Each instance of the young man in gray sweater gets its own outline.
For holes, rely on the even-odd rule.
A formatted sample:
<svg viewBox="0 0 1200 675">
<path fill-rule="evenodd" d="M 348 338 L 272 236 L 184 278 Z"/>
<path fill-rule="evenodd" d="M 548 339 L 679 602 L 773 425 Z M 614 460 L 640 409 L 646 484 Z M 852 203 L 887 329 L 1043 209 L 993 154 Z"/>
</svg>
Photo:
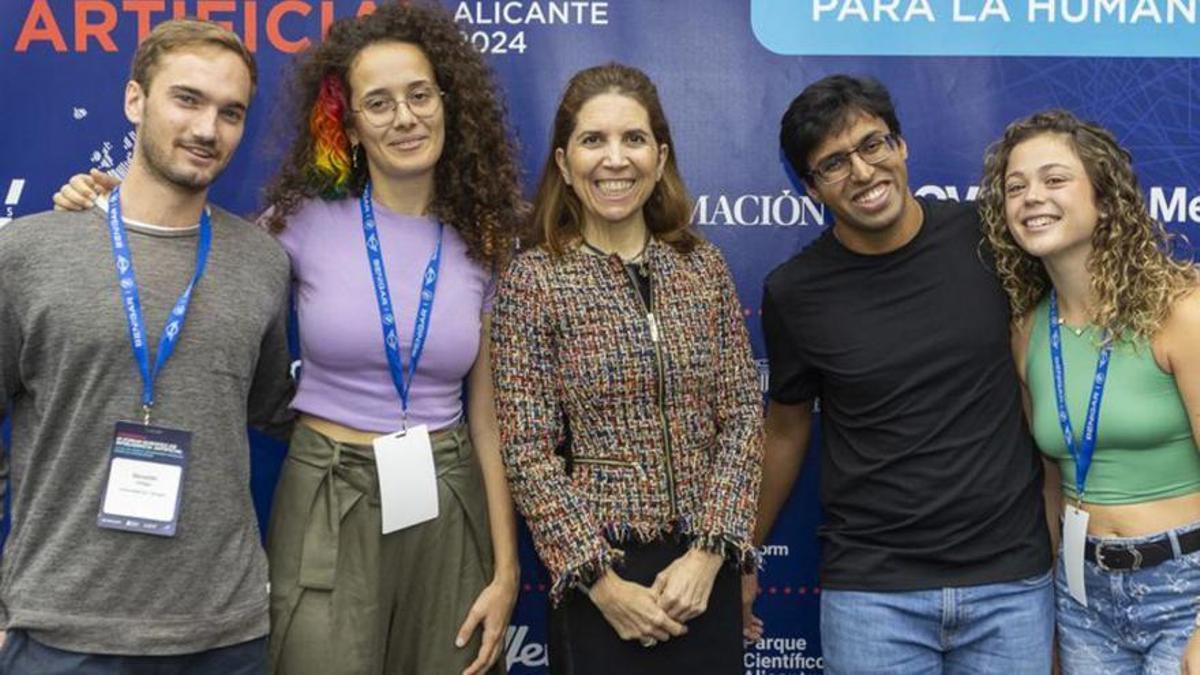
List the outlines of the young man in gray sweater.
<svg viewBox="0 0 1200 675">
<path fill-rule="evenodd" d="M 0 418 L 12 414 L 11 478 L 12 526 L 0 569 L 0 620 L 9 632 L 0 657 L 0 673 L 128 672 L 133 671 L 259 673 L 267 666 L 268 601 L 267 570 L 249 488 L 248 424 L 284 431 L 289 394 L 286 313 L 289 274 L 287 256 L 265 232 L 206 203 L 208 186 L 224 169 L 241 138 L 257 75 L 252 57 L 234 34 L 212 23 L 180 19 L 159 25 L 137 49 L 123 107 L 139 133 L 129 174 L 104 211 L 47 212 L 16 220 L 0 230 Z"/>
</svg>

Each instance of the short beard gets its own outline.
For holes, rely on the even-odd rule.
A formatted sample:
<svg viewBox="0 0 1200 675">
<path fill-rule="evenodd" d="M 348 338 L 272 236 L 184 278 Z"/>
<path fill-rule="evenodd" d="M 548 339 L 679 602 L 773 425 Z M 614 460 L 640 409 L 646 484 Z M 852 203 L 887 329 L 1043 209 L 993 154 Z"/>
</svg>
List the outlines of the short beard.
<svg viewBox="0 0 1200 675">
<path fill-rule="evenodd" d="M 144 166 L 148 173 L 165 183 L 176 187 L 193 194 L 205 191 L 223 170 L 224 166 L 219 167 L 211 176 L 205 176 L 201 174 L 187 173 L 172 169 L 169 150 L 165 150 L 158 144 L 151 140 L 154 134 L 145 134 L 138 137 L 137 141 Z"/>
</svg>

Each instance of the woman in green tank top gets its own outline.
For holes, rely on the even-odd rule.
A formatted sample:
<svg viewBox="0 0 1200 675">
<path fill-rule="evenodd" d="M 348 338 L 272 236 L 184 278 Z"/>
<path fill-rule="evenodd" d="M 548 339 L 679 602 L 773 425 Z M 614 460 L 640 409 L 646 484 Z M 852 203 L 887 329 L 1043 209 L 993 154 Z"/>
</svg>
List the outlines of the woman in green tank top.
<svg viewBox="0 0 1200 675">
<path fill-rule="evenodd" d="M 1128 153 L 1106 129 L 1055 109 L 1014 122 L 988 151 L 980 196 L 982 221 L 1000 279 L 1013 307 L 1013 351 L 1026 391 L 1031 430 L 1046 458 L 1048 513 L 1062 517 L 1061 544 L 1056 585 L 1059 652 L 1063 673 L 1200 672 L 1200 452 L 1200 278 L 1193 263 L 1172 258 L 1171 238 L 1147 211 Z"/>
</svg>

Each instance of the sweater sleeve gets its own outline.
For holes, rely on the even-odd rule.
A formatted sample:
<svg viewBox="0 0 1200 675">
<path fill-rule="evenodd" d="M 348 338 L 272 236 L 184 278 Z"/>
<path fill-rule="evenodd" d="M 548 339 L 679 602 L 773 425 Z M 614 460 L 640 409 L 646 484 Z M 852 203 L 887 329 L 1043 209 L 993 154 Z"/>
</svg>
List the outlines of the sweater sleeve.
<svg viewBox="0 0 1200 675">
<path fill-rule="evenodd" d="M 6 237 L 0 232 L 0 276 L 0 423 L 8 416 L 13 400 L 20 390 L 19 359 L 23 343 L 21 325 L 16 304 L 20 296 L 17 289 L 9 287 L 15 275 L 14 266 L 18 254 L 13 237 Z M 0 519 L 4 516 L 9 474 L 8 452 L 0 448 Z"/>
<path fill-rule="evenodd" d="M 718 325 L 718 366 L 715 388 L 718 436 L 711 473 L 705 489 L 704 510 L 694 530 L 697 536 L 693 546 L 720 553 L 748 571 L 758 565 L 758 554 L 752 543 L 752 538 L 761 478 L 763 446 L 762 429 L 762 399 L 740 302 L 728 268 L 718 252 L 714 248 L 710 276 L 719 287 L 720 299 Z"/>
<path fill-rule="evenodd" d="M 275 313 L 265 331 L 260 346 L 258 359 L 248 399 L 247 420 L 251 427 L 275 439 L 285 441 L 290 437 L 295 413 L 288 407 L 295 391 L 295 385 L 289 374 L 291 360 L 287 342 L 288 300 L 287 283 L 282 282 Z"/>
<path fill-rule="evenodd" d="M 566 473 L 565 461 L 554 452 L 567 435 L 558 395 L 560 374 L 554 335 L 553 311 L 529 254 L 517 258 L 501 283 L 493 313 L 492 352 L 497 414 L 502 437 L 504 462 L 514 498 L 529 527 L 540 558 L 552 574 L 551 600 L 557 602 L 575 582 L 590 583 L 619 559 L 621 552 L 608 544 L 585 499 L 574 489 Z"/>
</svg>

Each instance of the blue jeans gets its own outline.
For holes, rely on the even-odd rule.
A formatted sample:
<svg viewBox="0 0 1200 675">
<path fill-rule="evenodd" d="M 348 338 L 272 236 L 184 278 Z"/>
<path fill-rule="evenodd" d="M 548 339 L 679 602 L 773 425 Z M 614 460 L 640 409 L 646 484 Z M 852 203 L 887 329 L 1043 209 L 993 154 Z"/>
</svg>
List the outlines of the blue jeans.
<svg viewBox="0 0 1200 675">
<path fill-rule="evenodd" d="M 1045 675 L 1050 672 L 1054 621 L 1053 575 L 1049 572 L 1018 581 L 954 588 L 898 592 L 822 591 L 820 628 L 826 675 L 926 674 L 1019 675 Z"/>
<path fill-rule="evenodd" d="M 1056 598 L 1061 668 L 1063 675 L 1124 674 L 1152 675 L 1180 673 L 1180 658 L 1194 627 L 1200 590 L 1200 552 L 1193 552 L 1152 567 L 1130 572 L 1106 572 L 1093 563 L 1085 561 L 1084 574 L 1088 606 L 1082 606 L 1069 595 L 1060 555 Z M 1135 544 L 1167 536 L 1178 557 L 1178 535 L 1200 527 L 1199 522 L 1181 528 L 1145 537 L 1103 540 L 1106 545 Z"/>
<path fill-rule="evenodd" d="M 9 630 L 4 646 L 0 651 L 0 674 L 7 675 L 208 675 L 218 673 L 222 675 L 263 675 L 268 671 L 267 637 L 242 643 L 191 654 L 167 656 L 141 656 L 101 655 L 73 652 L 57 649 L 33 640 L 25 630 Z"/>
</svg>

